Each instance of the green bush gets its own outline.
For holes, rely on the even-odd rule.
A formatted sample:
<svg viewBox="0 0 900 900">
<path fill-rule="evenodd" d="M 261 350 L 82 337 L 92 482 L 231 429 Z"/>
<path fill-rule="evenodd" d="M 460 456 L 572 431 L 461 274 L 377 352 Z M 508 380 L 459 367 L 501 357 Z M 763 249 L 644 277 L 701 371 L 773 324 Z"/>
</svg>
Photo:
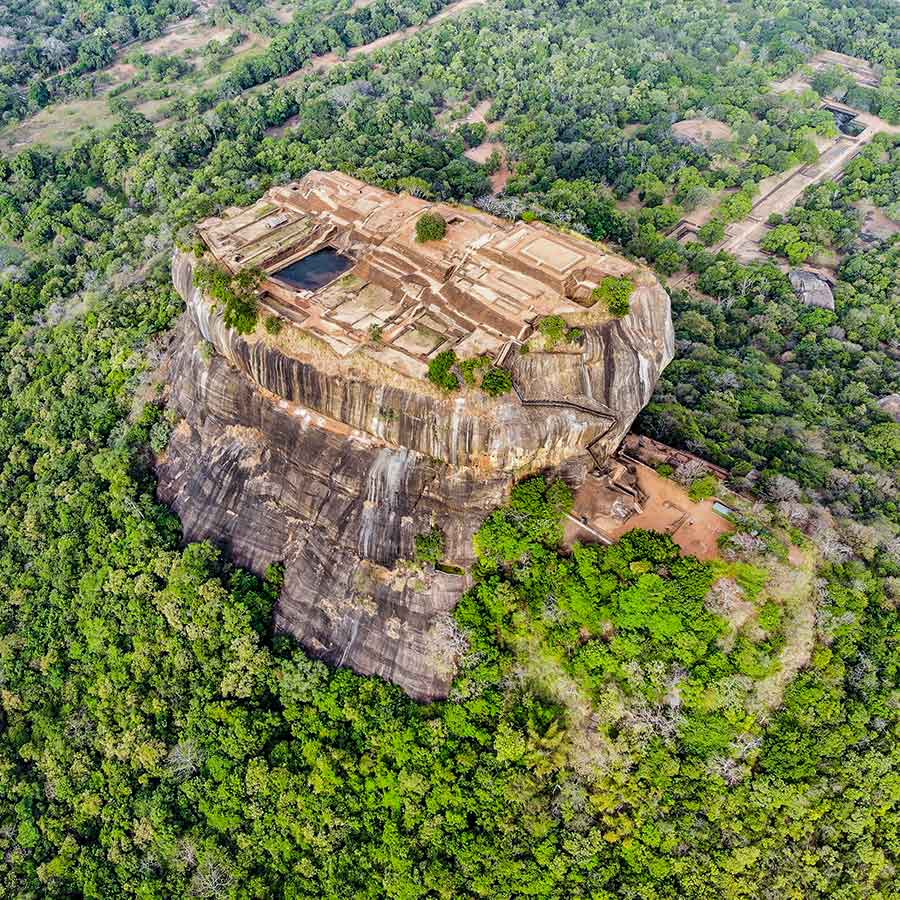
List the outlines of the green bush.
<svg viewBox="0 0 900 900">
<path fill-rule="evenodd" d="M 558 315 L 551 315 L 543 318 L 539 324 L 538 329 L 545 339 L 545 350 L 551 350 L 559 342 L 565 338 L 568 330 L 568 326 L 564 318 Z"/>
<path fill-rule="evenodd" d="M 258 303 L 257 290 L 265 274 L 259 269 L 254 267 L 243 268 L 237 275 L 233 275 L 224 268 L 214 263 L 200 262 L 195 270 L 193 280 L 195 285 L 217 304 L 222 306 L 225 324 L 241 334 L 251 333 L 256 328 Z"/>
<path fill-rule="evenodd" d="M 434 525 L 431 530 L 415 536 L 415 561 L 434 565 L 440 562 L 444 557 L 446 539 L 442 530 Z"/>
<path fill-rule="evenodd" d="M 497 366 L 491 366 L 485 373 L 482 379 L 481 388 L 484 392 L 491 396 L 498 396 L 512 391 L 512 377 L 510 373 L 507 369 Z"/>
<path fill-rule="evenodd" d="M 423 243 L 434 240 L 440 240 L 446 235 L 447 227 L 447 222 L 439 213 L 427 212 L 422 214 L 416 223 L 416 242 Z"/>
<path fill-rule="evenodd" d="M 631 279 L 624 277 L 606 276 L 592 293 L 594 300 L 602 303 L 610 314 L 616 317 L 622 317 L 628 314 L 630 310 L 630 297 L 634 290 L 636 285 Z"/>
<path fill-rule="evenodd" d="M 466 384 L 470 386 L 475 386 L 477 382 L 476 372 L 480 369 L 490 366 L 490 361 L 488 357 L 480 356 L 470 358 L 462 361 L 459 366 L 461 373 Z"/>
<path fill-rule="evenodd" d="M 442 389 L 449 391 L 457 390 L 460 385 L 459 379 L 452 370 L 458 361 L 454 350 L 445 350 L 438 354 L 429 362 L 427 376 L 430 381 Z"/>
<path fill-rule="evenodd" d="M 702 225 L 698 230 L 697 235 L 698 239 L 704 246 L 709 247 L 724 239 L 725 235 L 725 225 L 720 221 L 716 220 L 712 220 Z"/>
<path fill-rule="evenodd" d="M 284 323 L 277 315 L 272 315 L 267 317 L 264 324 L 267 333 L 271 335 L 277 335 L 282 331 Z"/>
<path fill-rule="evenodd" d="M 689 496 L 692 501 L 697 502 L 707 499 L 716 495 L 718 488 L 718 481 L 713 474 L 707 474 L 695 480 L 691 485 L 689 491 Z"/>
<path fill-rule="evenodd" d="M 786 257 L 792 265 L 799 265 L 815 252 L 816 248 L 813 244 L 803 239 L 799 230 L 794 224 L 779 224 L 766 234 L 761 243 L 763 249 Z"/>
</svg>

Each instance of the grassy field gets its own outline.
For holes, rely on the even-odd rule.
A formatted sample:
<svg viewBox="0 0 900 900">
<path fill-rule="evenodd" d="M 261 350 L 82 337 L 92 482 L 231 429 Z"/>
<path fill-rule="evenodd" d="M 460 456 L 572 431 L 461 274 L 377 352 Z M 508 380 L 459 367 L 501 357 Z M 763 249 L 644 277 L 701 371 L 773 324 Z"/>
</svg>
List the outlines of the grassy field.
<svg viewBox="0 0 900 900">
<path fill-rule="evenodd" d="M 130 45 L 121 52 L 114 63 L 97 74 L 96 95 L 89 99 L 75 98 L 46 108 L 25 120 L 0 130 L 0 153 L 10 154 L 39 143 L 57 149 L 67 147 L 92 131 L 109 127 L 115 118 L 109 107 L 109 93 L 135 79 L 138 83 L 116 95 L 136 106 L 137 110 L 155 122 L 164 120 L 169 103 L 178 95 L 189 95 L 212 84 L 226 73 L 246 55 L 266 47 L 271 39 L 262 35 L 248 32 L 247 28 L 216 25 L 206 19 L 205 15 L 197 14 L 176 23 L 162 35 L 149 41 Z M 125 60 L 138 51 L 153 55 L 179 56 L 193 63 L 193 69 L 178 80 L 162 83 L 143 78 L 137 68 Z M 211 41 L 225 42 L 238 29 L 246 34 L 246 38 L 218 68 L 210 71 L 201 50 Z M 279 22 L 289 22 L 294 8 L 283 0 L 271 4 L 270 11 Z"/>
</svg>

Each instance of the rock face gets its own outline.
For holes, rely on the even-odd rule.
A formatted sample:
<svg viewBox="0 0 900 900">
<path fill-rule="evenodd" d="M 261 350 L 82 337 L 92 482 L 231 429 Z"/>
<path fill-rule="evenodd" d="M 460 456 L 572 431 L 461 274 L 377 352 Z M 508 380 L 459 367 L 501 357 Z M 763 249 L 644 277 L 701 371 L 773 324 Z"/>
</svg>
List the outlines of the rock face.
<svg viewBox="0 0 900 900">
<path fill-rule="evenodd" d="M 828 282 L 811 271 L 799 269 L 794 269 L 789 274 L 790 281 L 801 302 L 807 305 L 831 310 L 835 310 L 835 302 L 832 290 Z"/>
<path fill-rule="evenodd" d="M 893 418 L 895 422 L 900 422 L 900 394 L 894 394 L 886 395 L 878 401 L 879 408 L 885 413 Z"/>
<path fill-rule="evenodd" d="M 446 533 L 446 561 L 461 567 L 472 561 L 471 535 L 491 509 L 503 502 L 514 480 L 528 473 L 564 465 L 576 477 L 588 470 L 588 450 L 599 460 L 613 452 L 652 393 L 661 370 L 672 358 L 674 338 L 667 293 L 644 272 L 625 318 L 586 327 L 579 351 L 523 353 L 508 360 L 518 392 L 493 400 L 480 395 L 447 396 L 403 382 L 388 384 L 357 368 L 353 358 L 332 361 L 260 334 L 243 337 L 225 326 L 221 315 L 193 284 L 194 258 L 177 252 L 173 262 L 173 282 L 187 305 L 170 363 L 170 403 L 183 417 L 158 465 L 159 496 L 180 514 L 186 540 L 210 539 L 224 547 L 235 561 L 259 573 L 276 560 L 285 563 L 285 585 L 276 610 L 276 626 L 293 634 L 314 656 L 395 682 L 414 697 L 427 700 L 447 695 L 459 649 L 450 614 L 466 585 L 464 575 L 419 569 L 405 562 L 413 556 L 415 536 L 437 525 Z"/>
</svg>

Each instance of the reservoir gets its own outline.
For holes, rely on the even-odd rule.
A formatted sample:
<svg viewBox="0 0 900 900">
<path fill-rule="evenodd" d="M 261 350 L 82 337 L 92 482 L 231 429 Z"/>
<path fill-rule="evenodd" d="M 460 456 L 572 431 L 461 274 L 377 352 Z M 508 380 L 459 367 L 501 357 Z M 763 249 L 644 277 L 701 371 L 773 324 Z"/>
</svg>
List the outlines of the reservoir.
<svg viewBox="0 0 900 900">
<path fill-rule="evenodd" d="M 354 265 L 354 260 L 339 253 L 333 247 L 325 247 L 292 263 L 284 268 L 273 273 L 273 277 L 285 282 L 296 289 L 314 292 L 325 286 Z"/>
</svg>

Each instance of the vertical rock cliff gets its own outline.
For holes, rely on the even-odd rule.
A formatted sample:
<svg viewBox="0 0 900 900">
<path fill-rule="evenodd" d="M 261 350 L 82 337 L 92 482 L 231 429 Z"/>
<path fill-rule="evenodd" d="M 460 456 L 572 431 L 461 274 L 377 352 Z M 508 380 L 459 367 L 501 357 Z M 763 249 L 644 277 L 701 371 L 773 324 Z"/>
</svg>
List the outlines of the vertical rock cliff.
<svg viewBox="0 0 900 900">
<path fill-rule="evenodd" d="M 193 284 L 194 258 L 178 252 L 173 261 L 173 282 L 187 305 L 169 362 L 169 401 L 182 418 L 158 464 L 159 496 L 180 515 L 186 540 L 209 539 L 224 547 L 236 562 L 261 574 L 272 561 L 285 563 L 285 585 L 276 610 L 276 626 L 294 635 L 311 653 L 329 662 L 392 680 L 414 697 L 427 700 L 446 695 L 453 676 L 458 648 L 450 614 L 465 587 L 464 576 L 412 566 L 415 536 L 438 524 L 446 536 L 446 561 L 463 567 L 472 561 L 471 535 L 491 509 L 502 503 L 516 477 L 573 461 L 585 471 L 588 446 L 597 459 L 612 453 L 651 394 L 657 378 L 672 356 L 673 337 L 667 293 L 646 273 L 632 298 L 632 312 L 623 319 L 585 327 L 580 351 L 513 354 L 508 361 L 517 391 L 500 398 L 442 395 L 426 383 L 377 379 L 352 357 L 335 360 L 259 332 L 244 338 L 225 326 L 221 314 Z"/>
</svg>

